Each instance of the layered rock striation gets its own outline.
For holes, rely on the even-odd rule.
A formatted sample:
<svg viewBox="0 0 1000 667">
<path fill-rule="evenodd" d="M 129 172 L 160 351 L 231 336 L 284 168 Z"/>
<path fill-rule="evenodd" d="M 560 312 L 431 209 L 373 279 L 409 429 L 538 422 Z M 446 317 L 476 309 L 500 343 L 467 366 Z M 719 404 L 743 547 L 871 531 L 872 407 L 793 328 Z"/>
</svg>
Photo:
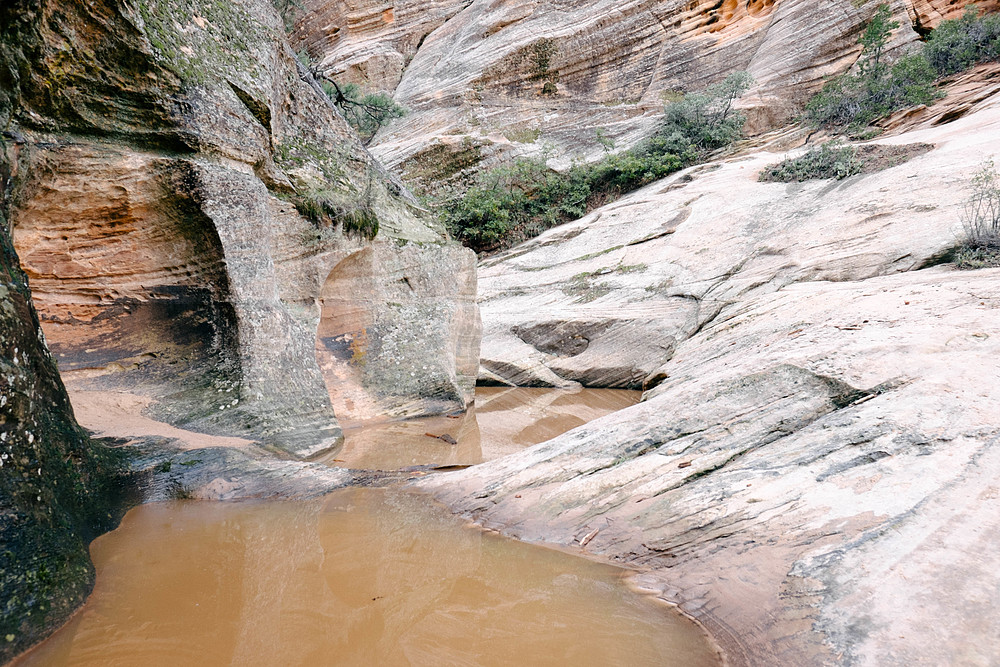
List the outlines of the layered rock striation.
<svg viewBox="0 0 1000 667">
<path fill-rule="evenodd" d="M 366 406 L 353 411 L 359 419 L 465 409 L 474 382 L 478 343 L 474 261 L 420 212 L 404 189 L 369 156 L 287 45 L 280 20 L 267 2 L 214 3 L 191 0 L 158 0 L 133 6 L 109 0 L 97 3 L 16 3 L 10 9 L 10 48 L 4 71 L 7 94 L 2 116 L 21 150 L 12 178 L 10 218 L 15 242 L 54 354 L 76 388 L 125 389 L 158 399 L 151 409 L 155 417 L 192 428 L 245 435 L 304 457 L 337 445 L 341 433 L 316 353 L 325 291 L 338 291 L 334 274 L 353 258 L 372 258 L 351 283 L 357 300 L 369 299 L 368 316 L 342 330 L 325 318 L 322 335 L 364 338 L 364 353 L 347 363 Z M 404 385 L 375 370 L 382 364 L 416 378 Z M 416 376 L 434 358 L 435 373 Z M 372 295 L 392 293 L 394 306 Z M 426 266 L 439 271 L 429 281 Z"/>
<path fill-rule="evenodd" d="M 114 524 L 124 507 L 130 486 L 123 457 L 110 450 L 95 445 L 75 421 L 69 399 L 46 344 L 24 275 L 8 235 L 7 204 L 10 192 L 12 166 L 19 159 L 20 147 L 0 138 L 0 306 L 0 661 L 4 662 L 62 623 L 90 592 L 94 574 L 86 547 L 91 537 Z"/>
<path fill-rule="evenodd" d="M 847 69 L 859 55 L 858 35 L 878 3 L 837 0 L 819 3 L 790 0 L 717 1 L 713 0 L 661 0 L 558 2 L 473 0 L 431 3 L 413 0 L 384 3 L 311 0 L 297 22 L 299 43 L 310 54 L 320 71 L 376 89 L 387 89 L 411 112 L 375 137 L 374 152 L 387 163 L 418 174 L 422 168 L 439 161 L 441 150 L 459 154 L 471 144 L 487 146 L 479 152 L 487 165 L 508 151 L 560 158 L 601 156 L 602 150 L 595 133 L 599 128 L 622 147 L 633 143 L 653 129 L 664 101 L 680 91 L 698 90 L 738 69 L 750 71 L 757 83 L 743 101 L 754 130 L 777 127 L 796 115 L 825 77 Z M 970 3 L 945 0 L 899 0 L 890 4 L 903 27 L 894 35 L 892 47 L 900 51 L 945 18 L 954 18 Z M 976 4 L 987 11 L 1000 7 L 995 1 Z M 460 158 L 452 170 L 468 168 Z"/>
<path fill-rule="evenodd" d="M 481 523 L 523 539 L 553 542 L 645 570 L 638 582 L 703 621 L 735 664 L 993 664 L 996 660 L 998 565 L 996 546 L 1000 429 L 997 411 L 999 269 L 959 271 L 946 262 L 962 235 L 961 213 L 971 179 L 999 144 L 1000 99 L 962 81 L 939 109 L 878 142 L 934 148 L 873 174 L 789 184 L 757 182 L 760 169 L 783 158 L 782 152 L 763 150 L 687 170 L 487 261 L 481 271 L 484 322 L 483 379 L 509 383 L 644 385 L 643 402 L 513 456 L 420 484 Z"/>
<path fill-rule="evenodd" d="M 0 404 L 0 662 L 29 646 L 65 619 L 91 589 L 93 573 L 87 553 L 88 539 L 112 526 L 129 500 L 190 497 L 222 499 L 313 496 L 352 482 L 349 472 L 294 460 L 327 451 L 342 440 L 336 409 L 357 420 L 463 410 L 471 399 L 478 363 L 479 322 L 474 259 L 421 211 L 409 193 L 369 155 L 291 50 L 271 4 L 262 0 L 223 3 L 194 0 L 63 2 L 16 0 L 0 7 Z M 115 450 L 95 442 L 77 425 L 61 372 L 74 392 L 92 392 L 80 404 L 99 431 L 118 434 Z M 324 376 L 319 362 L 329 365 L 328 339 L 348 336 L 356 356 L 336 360 L 350 377 Z M 354 407 L 340 399 L 345 385 L 361 401 Z M 349 318 L 340 309 L 347 293 L 353 309 Z M 140 417 L 121 412 L 124 405 L 146 412 Z"/>
</svg>

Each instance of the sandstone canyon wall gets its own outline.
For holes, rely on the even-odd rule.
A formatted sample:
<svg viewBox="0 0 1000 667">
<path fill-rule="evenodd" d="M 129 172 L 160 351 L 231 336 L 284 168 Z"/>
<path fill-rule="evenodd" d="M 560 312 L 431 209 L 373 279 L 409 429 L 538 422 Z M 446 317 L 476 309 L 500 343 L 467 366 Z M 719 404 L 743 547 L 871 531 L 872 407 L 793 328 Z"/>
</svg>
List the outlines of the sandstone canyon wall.
<svg viewBox="0 0 1000 667">
<path fill-rule="evenodd" d="M 124 504 L 127 486 L 123 460 L 111 451 L 95 446 L 74 420 L 72 409 L 54 361 L 47 349 L 26 281 L 9 238 L 7 211 L 12 165 L 18 161 L 19 147 L 0 138 L 0 306 L 0 661 L 5 661 L 63 622 L 88 594 L 94 579 L 87 549 L 89 538 L 113 525 Z"/>
<path fill-rule="evenodd" d="M 4 69 L 9 90 L 2 116 L 21 150 L 12 175 L 10 213 L 14 242 L 30 281 L 46 334 L 62 370 L 75 385 L 93 388 L 123 388 L 157 399 L 152 411 L 160 419 L 192 428 L 242 434 L 304 457 L 336 445 L 341 433 L 332 404 L 357 419 L 459 410 L 470 400 L 478 358 L 474 260 L 419 211 L 406 191 L 369 156 L 288 48 L 279 18 L 267 2 L 222 3 L 169 0 L 128 5 L 110 0 L 97 3 L 17 3 L 7 10 L 12 51 Z M 330 276 L 351 262 L 363 269 L 350 277 L 358 317 L 324 325 L 324 336 L 318 336 L 325 292 L 342 290 Z M 353 339 L 352 355 L 324 344 L 336 337 Z M 404 385 L 376 370 L 385 366 L 412 380 Z M 316 359 L 335 369 L 325 380 Z"/>
<path fill-rule="evenodd" d="M 749 70 L 757 84 L 743 100 L 754 130 L 776 127 L 794 117 L 827 76 L 848 68 L 859 55 L 858 35 L 879 2 L 786 0 L 654 0 L 561 2 L 474 0 L 436 1 L 306 0 L 294 37 L 295 46 L 309 52 L 320 72 L 389 92 L 411 112 L 378 135 L 372 149 L 385 163 L 419 174 L 423 165 L 440 160 L 442 147 L 455 154 L 476 145 L 476 157 L 489 162 L 499 152 L 546 154 L 565 162 L 571 157 L 598 157 L 603 153 L 594 131 L 602 129 L 621 146 L 632 144 L 653 128 L 665 98 L 679 91 L 695 91 L 737 69 Z M 945 0 L 893 0 L 893 12 L 902 25 L 891 46 L 901 50 L 942 19 L 958 17 L 968 3 Z M 989 11 L 1000 6 L 992 0 L 975 4 Z"/>
</svg>

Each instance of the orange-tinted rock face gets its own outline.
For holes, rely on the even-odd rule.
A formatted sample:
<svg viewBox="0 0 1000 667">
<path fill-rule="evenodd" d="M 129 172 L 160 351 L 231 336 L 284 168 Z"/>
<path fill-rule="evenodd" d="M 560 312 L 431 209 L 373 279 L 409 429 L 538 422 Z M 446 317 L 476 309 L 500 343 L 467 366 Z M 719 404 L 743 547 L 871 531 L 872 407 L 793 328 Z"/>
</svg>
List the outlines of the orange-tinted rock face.
<svg viewBox="0 0 1000 667">
<path fill-rule="evenodd" d="M 723 33 L 736 34 L 754 29 L 752 23 L 744 19 L 764 19 L 773 11 L 775 6 L 781 0 L 721 0 L 691 0 L 681 15 L 678 30 L 682 34 L 696 35 L 706 33 Z"/>
<path fill-rule="evenodd" d="M 987 0 L 971 3 L 966 0 L 910 0 L 911 11 L 915 18 L 917 25 L 924 29 L 929 29 L 934 27 L 942 21 L 960 17 L 968 5 L 972 4 L 982 11 L 994 12 L 1000 9 L 1000 3 L 996 0 Z"/>
<path fill-rule="evenodd" d="M 219 312 L 228 298 L 228 282 L 220 239 L 183 186 L 187 169 L 173 160 L 96 146 L 67 146 L 37 152 L 30 167 L 35 180 L 26 184 L 31 193 L 13 213 L 15 243 L 48 339 L 63 371 L 106 366 L 110 363 L 132 363 L 149 353 L 167 357 L 196 354 L 201 357 L 223 352 L 224 331 L 236 326 Z"/>
<path fill-rule="evenodd" d="M 322 287 L 341 259 L 377 245 L 377 257 L 357 295 L 380 293 L 386 283 L 417 274 L 425 261 L 451 277 L 429 289 L 414 288 L 399 303 L 449 305 L 476 331 L 475 293 L 460 286 L 476 279 L 471 252 L 449 244 L 445 233 L 413 208 L 410 195 L 367 153 L 308 73 L 296 62 L 271 3 L 256 0 L 228 3 L 193 0 L 182 10 L 174 3 L 126 5 L 114 0 L 42 2 L 38 11 L 9 22 L 21 32 L 4 40 L 24 52 L 0 51 L 0 123 L 15 130 L 22 147 L 9 197 L 14 242 L 32 286 L 44 328 L 64 372 L 90 388 L 134 390 L 161 400 L 149 408 L 161 421 L 269 442 L 303 458 L 338 444 L 341 436 L 315 351 Z M 421 410 L 462 410 L 470 398 L 476 371 L 468 365 L 477 352 L 455 353 L 463 333 L 451 325 L 454 313 L 439 309 L 424 318 L 379 318 L 369 335 L 369 368 L 378 367 L 385 341 L 410 338 L 426 344 L 393 353 L 394 368 L 416 375 L 428 358 L 440 359 L 439 382 L 384 385 L 372 373 L 359 378 L 367 392 L 422 406 Z M 374 239 L 347 232 L 339 219 L 298 213 L 325 209 L 364 212 L 380 226 Z M 381 6 L 372 20 L 391 26 L 400 15 Z M 396 267 L 404 253 L 417 270 Z M 15 105 L 8 94 L 7 85 L 18 85 Z M 430 322 L 434 337 L 420 338 Z"/>
</svg>

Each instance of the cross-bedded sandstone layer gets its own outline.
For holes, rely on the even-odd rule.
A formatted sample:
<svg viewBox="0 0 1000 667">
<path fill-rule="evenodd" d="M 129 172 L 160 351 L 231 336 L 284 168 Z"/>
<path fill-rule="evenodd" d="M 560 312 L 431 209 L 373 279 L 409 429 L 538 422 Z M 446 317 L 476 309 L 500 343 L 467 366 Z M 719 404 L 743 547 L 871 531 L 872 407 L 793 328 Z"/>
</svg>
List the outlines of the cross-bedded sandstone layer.
<svg viewBox="0 0 1000 667">
<path fill-rule="evenodd" d="M 91 5 L 40 5 L 18 17 L 17 42 L 25 67 L 10 69 L 16 85 L 7 112 L 17 130 L 20 155 L 14 175 L 10 213 L 15 243 L 33 289 L 43 325 L 63 371 L 80 387 L 127 388 L 160 400 L 151 409 L 169 422 L 248 435 L 303 456 L 337 445 L 340 435 L 326 380 L 337 386 L 345 373 L 363 401 L 335 406 L 359 419 L 461 410 L 470 398 L 478 358 L 475 268 L 471 253 L 457 247 L 415 207 L 407 192 L 367 154 L 286 44 L 282 25 L 267 2 L 215 3 L 190 0 L 161 0 L 132 7 L 110 1 Z M 358 342 L 342 373 L 324 379 L 316 359 L 331 356 L 316 346 L 326 294 L 345 290 L 334 278 L 350 262 L 364 268 L 347 278 L 355 302 L 366 304 L 366 316 L 350 323 L 327 313 L 321 339 L 347 336 Z"/>
<path fill-rule="evenodd" d="M 429 165 L 440 165 L 442 152 L 456 155 L 453 171 L 470 168 L 458 154 L 478 145 L 479 158 L 489 165 L 498 151 L 548 155 L 555 158 L 600 157 L 602 149 L 594 132 L 599 129 L 622 146 L 632 144 L 653 128 L 664 101 L 679 91 L 696 91 L 736 70 L 748 70 L 757 83 L 742 101 L 754 130 L 777 127 L 794 117 L 827 76 L 846 70 L 859 56 L 858 35 L 878 3 L 837 0 L 811 2 L 800 0 L 653 0 L 563 2 L 472 0 L 438 1 L 308 0 L 296 23 L 296 47 L 308 52 L 321 73 L 389 92 L 411 112 L 378 135 L 372 149 L 385 162 L 410 172 L 418 182 Z M 900 52 L 939 21 L 958 16 L 969 2 L 946 0 L 898 0 L 890 4 L 901 25 L 890 46 Z M 1000 2 L 976 3 L 984 10 L 1000 9 Z"/>
<path fill-rule="evenodd" d="M 997 661 L 997 519 L 1000 469 L 998 268 L 957 271 L 948 260 L 962 236 L 962 211 L 972 177 L 1000 146 L 1000 106 L 993 64 L 959 76 L 936 106 L 900 116 L 880 145 L 921 147 L 911 159 L 851 178 L 786 184 L 758 182 L 759 172 L 787 155 L 772 146 L 687 170 L 487 260 L 481 268 L 484 381 L 542 385 L 645 386 L 644 401 L 520 453 L 420 484 L 486 526 L 526 539 L 551 542 L 645 570 L 639 582 L 705 622 L 735 664 L 991 664 Z"/>
</svg>

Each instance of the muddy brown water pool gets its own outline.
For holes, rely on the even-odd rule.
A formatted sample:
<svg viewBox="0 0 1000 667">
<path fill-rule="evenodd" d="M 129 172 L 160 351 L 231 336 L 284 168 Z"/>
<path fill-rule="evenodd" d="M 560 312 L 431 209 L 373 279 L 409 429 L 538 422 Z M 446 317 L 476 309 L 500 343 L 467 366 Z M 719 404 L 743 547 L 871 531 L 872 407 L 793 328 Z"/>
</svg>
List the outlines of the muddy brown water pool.
<svg viewBox="0 0 1000 667">
<path fill-rule="evenodd" d="M 90 549 L 97 569 L 97 584 L 86 605 L 60 631 L 14 663 L 17 667 L 60 665 L 624 665 L 719 665 L 718 653 L 698 626 L 669 607 L 629 588 L 627 571 L 535 545 L 522 543 L 471 527 L 428 498 L 399 488 L 350 488 L 313 501 L 217 503 L 188 500 L 144 505 L 129 511 L 119 528 L 95 540 Z M 547 438 L 576 425 L 567 406 L 568 394 L 533 392 L 522 394 L 490 390 L 494 405 L 480 399 L 475 434 L 468 427 L 449 450 L 458 462 L 476 462 Z M 342 454 L 378 464 L 413 465 L 413 456 L 398 453 L 380 461 L 365 446 Z M 609 395 L 575 413 L 586 421 L 608 411 Z M 613 399 L 629 404 L 637 397 L 623 395 Z M 438 463 L 440 451 L 432 449 L 429 457 Z M 426 463 L 426 452 L 415 455 L 418 463 Z"/>
<path fill-rule="evenodd" d="M 552 438 L 595 419 L 637 403 L 642 392 L 604 389 L 582 389 L 570 390 L 531 388 L 478 387 L 474 407 L 466 413 L 452 417 L 437 417 L 379 424 L 345 427 L 345 445 L 337 452 L 326 457 L 323 462 L 355 469 L 373 469 L 388 470 L 420 465 L 468 465 L 498 458 Z M 452 445 L 444 436 L 456 442 Z"/>
</svg>

